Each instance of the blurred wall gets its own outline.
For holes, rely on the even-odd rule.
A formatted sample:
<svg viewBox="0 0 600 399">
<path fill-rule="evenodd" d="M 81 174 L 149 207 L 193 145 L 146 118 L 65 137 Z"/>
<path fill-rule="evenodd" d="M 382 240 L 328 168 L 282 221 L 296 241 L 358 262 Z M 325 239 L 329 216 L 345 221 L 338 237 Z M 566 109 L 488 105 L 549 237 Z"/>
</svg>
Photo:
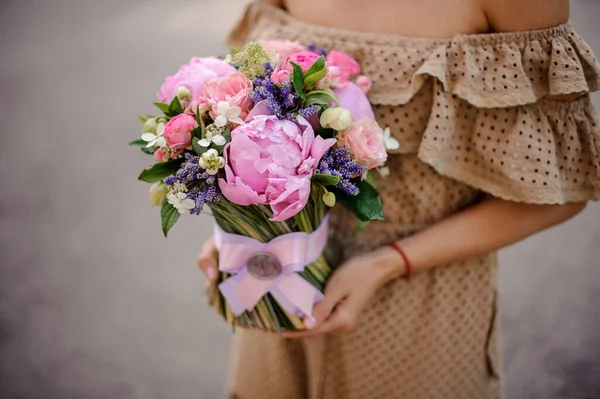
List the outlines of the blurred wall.
<svg viewBox="0 0 600 399">
<path fill-rule="evenodd" d="M 1 367 L 0 394 L 1 398 L 71 398 L 210 399 L 222 397 L 231 331 L 208 309 L 202 292 L 203 278 L 194 265 L 197 248 L 209 232 L 209 218 L 183 218 L 166 241 L 160 234 L 158 211 L 147 206 L 146 185 L 134 179 L 148 159 L 124 144 L 140 131 L 135 113 L 153 112 L 149 105 L 160 81 L 193 55 L 204 56 L 223 52 L 222 37 L 241 11 L 243 0 L 166 1 L 0 0 L 0 115 L 2 138 L 0 149 L 0 323 Z M 507 399 L 600 398 L 600 312 L 596 300 L 600 294 L 600 206 L 592 203 L 582 215 L 564 225 L 529 239 L 502 253 L 501 281 Z M 574 0 L 572 22 L 600 55 L 599 0 Z"/>
</svg>

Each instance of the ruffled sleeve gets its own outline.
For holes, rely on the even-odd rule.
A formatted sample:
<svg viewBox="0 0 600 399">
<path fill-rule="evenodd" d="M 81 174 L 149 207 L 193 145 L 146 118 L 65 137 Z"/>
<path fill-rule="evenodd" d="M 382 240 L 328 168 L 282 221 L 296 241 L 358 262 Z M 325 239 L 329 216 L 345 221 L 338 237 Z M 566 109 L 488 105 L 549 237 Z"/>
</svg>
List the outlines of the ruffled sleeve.
<svg viewBox="0 0 600 399">
<path fill-rule="evenodd" d="M 535 32 L 469 36 L 453 40 L 451 44 L 438 49 L 420 67 L 413 78 L 413 86 L 428 76 L 434 77 L 432 110 L 418 149 L 418 156 L 440 173 L 501 198 L 515 201 L 540 204 L 559 204 L 600 199 L 600 129 L 597 114 L 588 94 L 600 88 L 600 66 L 589 47 L 567 24 L 556 28 Z M 580 92 L 581 97 L 572 101 L 551 100 L 547 96 L 566 95 Z"/>
</svg>

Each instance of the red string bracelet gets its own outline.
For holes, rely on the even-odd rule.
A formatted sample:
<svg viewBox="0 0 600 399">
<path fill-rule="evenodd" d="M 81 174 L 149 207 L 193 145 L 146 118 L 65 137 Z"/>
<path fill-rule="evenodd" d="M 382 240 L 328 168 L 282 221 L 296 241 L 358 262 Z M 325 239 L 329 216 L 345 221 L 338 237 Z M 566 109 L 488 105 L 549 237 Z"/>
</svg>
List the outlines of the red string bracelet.
<svg viewBox="0 0 600 399">
<path fill-rule="evenodd" d="M 405 274 L 401 277 L 405 279 L 409 279 L 412 273 L 412 266 L 410 261 L 408 257 L 401 247 L 394 241 L 391 241 L 386 244 L 394 249 L 400 254 L 404 261 L 405 265 Z"/>
</svg>

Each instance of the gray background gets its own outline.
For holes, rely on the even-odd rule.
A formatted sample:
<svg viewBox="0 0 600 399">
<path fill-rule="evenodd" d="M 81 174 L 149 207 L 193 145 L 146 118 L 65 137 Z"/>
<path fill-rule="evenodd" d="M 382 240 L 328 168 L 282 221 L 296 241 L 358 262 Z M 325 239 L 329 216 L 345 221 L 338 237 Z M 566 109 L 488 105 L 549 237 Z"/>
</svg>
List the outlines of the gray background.
<svg viewBox="0 0 600 399">
<path fill-rule="evenodd" d="M 223 52 L 222 37 L 241 11 L 243 0 L 148 1 L 2 0 L 0 6 L 0 118 L 2 137 L 0 148 L 1 198 L 0 202 L 1 294 L 0 298 L 1 398 L 178 398 L 221 398 L 231 333 L 206 305 L 202 292 L 203 279 L 194 264 L 197 249 L 208 233 L 208 218 L 183 218 L 167 242 L 160 234 L 158 210 L 147 207 L 147 186 L 134 178 L 149 159 L 125 145 L 141 128 L 134 115 L 152 111 L 150 104 L 161 80 L 194 55 L 204 56 Z M 552 398 L 600 398 L 600 312 L 596 301 L 600 294 L 600 206 L 592 203 L 582 215 L 564 225 L 529 239 L 502 252 L 501 282 L 507 397 L 511 399 Z M 600 1 L 573 1 L 573 23 L 600 55 Z"/>
</svg>

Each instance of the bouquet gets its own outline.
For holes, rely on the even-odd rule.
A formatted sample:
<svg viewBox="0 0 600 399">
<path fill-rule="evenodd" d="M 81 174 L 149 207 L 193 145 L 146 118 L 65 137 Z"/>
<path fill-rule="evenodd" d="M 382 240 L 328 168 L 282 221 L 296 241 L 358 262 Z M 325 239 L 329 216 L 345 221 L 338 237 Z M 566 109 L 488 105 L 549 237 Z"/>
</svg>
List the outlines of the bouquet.
<svg viewBox="0 0 600 399">
<path fill-rule="evenodd" d="M 381 201 L 369 172 L 376 169 L 385 174 L 386 146 L 385 134 L 375 121 L 373 112 L 365 93 L 370 89 L 370 79 L 360 75 L 360 65 L 347 54 L 288 42 L 273 41 L 248 44 L 240 51 L 221 58 L 194 58 L 166 80 L 158 93 L 160 116 L 142 115 L 142 136 L 130 144 L 153 156 L 155 163 L 139 175 L 139 180 L 150 183 L 150 203 L 161 207 L 162 231 L 166 235 L 182 214 L 211 213 L 214 217 L 214 239 L 219 252 L 219 281 L 209 292 L 212 304 L 230 325 L 277 331 L 303 330 L 303 318 L 311 314 L 314 304 L 322 299 L 324 286 L 333 269 L 326 246 L 329 210 L 338 202 L 353 212 L 360 224 L 383 219 Z"/>
</svg>

